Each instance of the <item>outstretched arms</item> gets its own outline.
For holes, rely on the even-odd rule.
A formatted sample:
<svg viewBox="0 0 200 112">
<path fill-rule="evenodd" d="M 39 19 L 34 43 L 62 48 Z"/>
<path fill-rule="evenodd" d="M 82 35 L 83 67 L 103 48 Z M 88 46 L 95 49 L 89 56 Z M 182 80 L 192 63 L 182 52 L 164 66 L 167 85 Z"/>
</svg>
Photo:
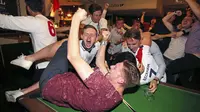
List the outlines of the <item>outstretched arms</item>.
<svg viewBox="0 0 200 112">
<path fill-rule="evenodd" d="M 82 80 L 84 80 L 90 76 L 90 75 L 93 71 L 93 70 L 89 65 L 89 64 L 84 61 L 81 57 L 80 54 L 79 37 L 78 38 L 79 28 L 80 22 L 86 18 L 87 16 L 87 12 L 83 9 L 78 9 L 76 13 L 74 15 L 72 19 L 72 22 L 69 36 L 68 41 L 68 53 L 67 57 L 68 59 L 71 63 Z"/>
</svg>

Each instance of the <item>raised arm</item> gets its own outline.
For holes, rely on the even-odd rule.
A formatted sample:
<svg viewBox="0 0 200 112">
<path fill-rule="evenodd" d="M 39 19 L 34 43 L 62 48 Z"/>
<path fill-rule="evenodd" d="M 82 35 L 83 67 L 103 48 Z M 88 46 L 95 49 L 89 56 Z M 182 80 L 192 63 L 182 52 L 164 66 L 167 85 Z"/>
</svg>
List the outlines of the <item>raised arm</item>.
<svg viewBox="0 0 200 112">
<path fill-rule="evenodd" d="M 124 22 L 124 27 L 128 29 L 129 30 L 133 27 L 129 26 L 125 23 Z"/>
<path fill-rule="evenodd" d="M 195 15 L 196 15 L 199 20 L 200 20 L 200 6 L 196 1 L 198 0 L 186 0 L 186 1 L 192 10 Z"/>
<path fill-rule="evenodd" d="M 141 15 L 140 21 L 143 25 L 144 21 L 145 12 L 142 12 L 142 17 Z"/>
<path fill-rule="evenodd" d="M 107 8 L 108 10 L 109 4 L 107 3 L 105 3 L 103 12 L 102 13 L 101 18 L 105 18 L 107 13 Z"/>
<path fill-rule="evenodd" d="M 105 55 L 106 47 L 108 39 L 109 35 L 110 37 L 110 32 L 108 31 L 104 31 L 102 32 L 103 38 L 100 49 L 98 51 L 96 59 L 96 66 L 99 67 L 100 71 L 105 75 L 107 72 L 108 74 L 108 71 L 105 65 Z"/>
<path fill-rule="evenodd" d="M 72 19 L 72 22 L 69 36 L 68 41 L 68 53 L 67 57 L 70 62 L 73 66 L 78 74 L 82 80 L 84 80 L 90 76 L 90 75 L 93 71 L 93 70 L 89 65 L 89 64 L 84 61 L 81 57 L 80 54 L 79 37 L 78 38 L 79 28 L 80 22 L 86 18 L 87 12 L 83 9 L 78 9 L 76 13 L 74 15 Z"/>
<path fill-rule="evenodd" d="M 175 15 L 175 12 L 171 12 L 171 13 L 166 15 L 162 20 L 164 24 L 168 29 L 169 31 L 173 32 L 174 30 L 172 23 L 171 23 L 168 21 L 171 17 Z"/>
<path fill-rule="evenodd" d="M 182 12 L 180 11 L 174 11 L 176 12 L 172 12 L 166 15 L 162 20 L 164 24 L 168 29 L 169 31 L 173 32 L 174 31 L 174 27 L 173 27 L 172 23 L 169 22 L 169 19 L 176 15 L 181 16 L 182 14 Z"/>
</svg>

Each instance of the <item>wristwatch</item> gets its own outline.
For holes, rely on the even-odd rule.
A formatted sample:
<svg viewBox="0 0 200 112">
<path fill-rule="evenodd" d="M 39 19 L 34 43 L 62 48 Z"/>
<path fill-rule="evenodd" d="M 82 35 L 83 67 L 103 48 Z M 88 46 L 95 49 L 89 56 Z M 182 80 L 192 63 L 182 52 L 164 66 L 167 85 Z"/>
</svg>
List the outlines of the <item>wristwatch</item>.
<svg viewBox="0 0 200 112">
<path fill-rule="evenodd" d="M 101 45 L 105 45 L 106 46 L 107 45 L 107 41 L 102 40 L 101 43 Z"/>
</svg>

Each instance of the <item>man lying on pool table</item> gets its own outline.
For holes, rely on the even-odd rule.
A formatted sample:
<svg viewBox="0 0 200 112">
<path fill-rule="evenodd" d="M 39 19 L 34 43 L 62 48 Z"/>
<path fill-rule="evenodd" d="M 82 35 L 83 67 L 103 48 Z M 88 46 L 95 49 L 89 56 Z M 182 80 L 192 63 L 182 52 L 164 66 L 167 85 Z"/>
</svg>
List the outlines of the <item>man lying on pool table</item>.
<svg viewBox="0 0 200 112">
<path fill-rule="evenodd" d="M 130 62 L 126 60 L 110 67 L 111 69 L 108 71 L 105 66 L 105 51 L 107 42 L 106 42 L 109 36 L 109 32 L 105 31 L 103 33 L 103 40 L 99 51 L 98 52 L 96 62 L 98 69 L 93 70 L 80 56 L 79 45 L 78 33 L 80 22 L 85 19 L 87 14 L 85 10 L 81 9 L 77 9 L 79 10 L 73 16 L 71 28 L 69 37 L 68 42 L 68 52 L 67 57 L 68 59 L 75 69 L 78 75 L 73 73 L 69 72 L 62 74 L 51 74 L 45 75 L 47 76 L 42 75 L 40 81 L 40 88 L 42 97 L 47 100 L 59 106 L 71 107 L 78 110 L 93 112 L 110 110 L 121 102 L 123 98 L 123 92 L 125 88 L 132 86 L 139 85 L 140 75 L 135 63 Z"/>
</svg>

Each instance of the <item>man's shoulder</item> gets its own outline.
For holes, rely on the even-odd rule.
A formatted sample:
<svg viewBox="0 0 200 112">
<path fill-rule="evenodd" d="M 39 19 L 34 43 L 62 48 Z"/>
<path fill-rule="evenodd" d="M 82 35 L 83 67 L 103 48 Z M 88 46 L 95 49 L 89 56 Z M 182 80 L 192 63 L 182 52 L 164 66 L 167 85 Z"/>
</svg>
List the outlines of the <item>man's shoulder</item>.
<svg viewBox="0 0 200 112">
<path fill-rule="evenodd" d="M 41 15 L 38 15 L 34 17 L 32 16 L 24 16 L 23 15 L 22 20 L 23 18 L 29 21 L 29 24 L 33 24 L 33 26 L 39 25 L 40 26 L 45 25 L 40 23 L 45 23 L 43 22 L 47 23 L 47 21 L 49 21 L 45 16 Z"/>
<path fill-rule="evenodd" d="M 94 86 L 94 84 L 97 85 L 101 84 L 102 82 L 109 81 L 105 78 L 107 77 L 104 77 L 103 73 L 101 72 L 99 68 L 95 68 L 94 72 L 85 80 L 83 81 L 87 84 L 86 85 Z"/>
<path fill-rule="evenodd" d="M 148 45 L 142 45 L 141 47 L 146 50 L 149 50 L 150 48 L 150 46 Z"/>
<path fill-rule="evenodd" d="M 150 49 L 159 49 L 159 47 L 153 40 L 150 47 Z"/>
<path fill-rule="evenodd" d="M 197 27 L 200 28 L 200 21 L 198 19 L 193 25 L 193 27 Z"/>
<path fill-rule="evenodd" d="M 46 21 L 44 22 L 49 21 L 50 21 L 48 18 L 43 15 L 40 14 L 34 17 L 37 21 Z"/>
</svg>

